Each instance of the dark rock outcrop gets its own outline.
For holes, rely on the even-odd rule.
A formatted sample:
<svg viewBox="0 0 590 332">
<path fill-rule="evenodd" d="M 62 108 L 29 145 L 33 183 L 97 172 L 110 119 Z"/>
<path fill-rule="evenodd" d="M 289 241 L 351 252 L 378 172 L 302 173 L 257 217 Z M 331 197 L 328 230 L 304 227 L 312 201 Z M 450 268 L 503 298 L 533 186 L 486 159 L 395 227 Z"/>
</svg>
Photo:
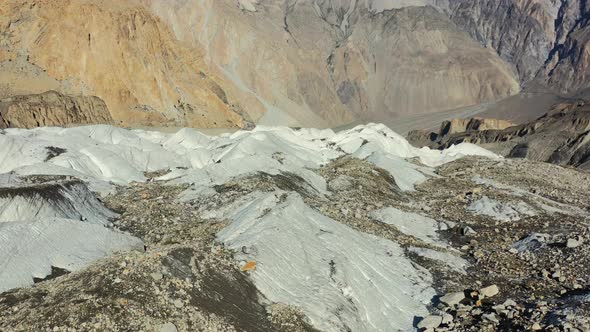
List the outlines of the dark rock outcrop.
<svg viewBox="0 0 590 332">
<path fill-rule="evenodd" d="M 460 119 L 454 119 L 443 121 L 440 126 L 438 132 L 431 132 L 427 130 L 413 130 L 408 133 L 408 138 L 414 145 L 436 147 L 443 142 L 466 132 L 475 132 L 487 130 L 502 130 L 516 125 L 508 121 L 504 120 L 481 118 L 474 117 L 476 118 Z"/>
<path fill-rule="evenodd" d="M 525 124 L 513 126 L 505 129 L 496 129 L 480 130 L 466 127 L 465 131 L 457 132 L 443 131 L 449 125 L 444 123 L 438 133 L 429 133 L 425 131 L 415 131 L 408 134 L 408 138 L 413 144 L 421 146 L 425 145 L 435 148 L 443 149 L 453 145 L 465 142 L 478 144 L 508 157 L 529 159 L 584 168 L 590 168 L 590 106 L 582 102 L 557 104 L 551 111 L 534 121 Z"/>
<path fill-rule="evenodd" d="M 65 126 L 79 124 L 113 124 L 113 120 L 104 101 L 97 97 L 93 96 L 69 96 L 53 91 L 49 91 L 41 94 L 17 96 L 0 100 L 0 128 L 30 128 L 46 126 Z"/>
</svg>

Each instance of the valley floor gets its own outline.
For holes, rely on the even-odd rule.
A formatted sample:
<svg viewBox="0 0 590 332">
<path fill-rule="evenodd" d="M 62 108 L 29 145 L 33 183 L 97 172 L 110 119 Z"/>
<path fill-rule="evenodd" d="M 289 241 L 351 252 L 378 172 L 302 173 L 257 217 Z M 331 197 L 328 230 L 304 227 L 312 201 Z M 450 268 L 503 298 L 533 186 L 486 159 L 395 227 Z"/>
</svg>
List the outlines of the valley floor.
<svg viewBox="0 0 590 332">
<path fill-rule="evenodd" d="M 466 119 L 476 117 L 505 120 L 509 121 L 515 124 L 523 124 L 534 120 L 548 112 L 553 105 L 566 100 L 551 93 L 541 92 L 522 92 L 522 93 L 497 101 L 449 110 L 430 113 L 411 115 L 392 116 L 391 114 L 373 115 L 370 119 L 356 122 L 335 128 L 335 130 L 349 129 L 369 121 L 383 123 L 396 132 L 404 135 L 413 130 L 437 130 L 443 121 L 455 119 Z"/>
</svg>

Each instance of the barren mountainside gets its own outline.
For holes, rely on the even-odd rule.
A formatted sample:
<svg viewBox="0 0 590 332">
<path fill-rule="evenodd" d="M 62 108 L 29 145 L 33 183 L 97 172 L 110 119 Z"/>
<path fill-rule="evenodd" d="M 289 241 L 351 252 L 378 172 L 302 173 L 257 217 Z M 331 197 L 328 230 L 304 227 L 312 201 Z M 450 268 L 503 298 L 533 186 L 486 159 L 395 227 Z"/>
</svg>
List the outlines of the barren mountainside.
<svg viewBox="0 0 590 332">
<path fill-rule="evenodd" d="M 517 94 L 525 86 L 540 86 L 559 93 L 571 94 L 587 87 L 586 30 L 586 2 L 576 0 L 469 0 L 354 0 L 350 1 L 300 0 L 208 0 L 202 1 L 124 0 L 73 0 L 57 1 L 7 0 L 0 7 L 0 96 L 36 94 L 52 90 L 71 95 L 93 95 L 104 100 L 116 123 L 133 126 L 158 125 L 203 127 L 247 127 L 252 123 L 323 127 L 332 127 L 356 121 L 381 121 L 401 116 L 449 110 L 498 100 Z"/>
<path fill-rule="evenodd" d="M 334 126 L 360 119 L 385 117 L 450 109 L 498 99 L 517 93 L 520 88 L 514 72 L 493 51 L 482 47 L 450 20 L 443 1 L 360 1 L 356 2 L 298 1 L 203 1 L 199 2 L 147 0 L 109 1 L 70 0 L 57 2 L 49 1 L 9 0 L 1 5 L 0 64 L 0 91 L 3 95 L 40 93 L 51 89 L 70 94 L 96 95 L 104 100 L 116 122 L 128 125 L 186 125 L 200 127 L 221 127 L 244 126 L 250 122 L 295 125 Z"/>
<path fill-rule="evenodd" d="M 242 120 L 231 104 L 231 98 L 207 72 L 200 49 L 178 43 L 168 26 L 143 7 L 130 2 L 69 0 L 63 1 L 11 1 L 1 4 L 0 24 L 2 28 L 0 43 L 5 59 L 10 62 L 20 62 L 19 66 L 8 66 L 6 75 L 5 90 L 17 90 L 19 94 L 40 93 L 45 87 L 43 80 L 55 82 L 57 86 L 46 86 L 73 94 L 96 95 L 105 101 L 114 119 L 125 124 L 157 125 L 166 123 L 201 127 L 229 127 L 242 125 Z M 37 78 L 21 82 L 21 78 L 38 69 L 42 69 Z M 21 91 L 31 89 L 37 91 Z"/>
<path fill-rule="evenodd" d="M 17 96 L 4 99 L 0 99 L 0 128 L 8 128 L 12 127 L 29 128 L 51 126 L 64 126 L 72 123 L 81 124 L 112 124 L 113 120 L 105 103 L 99 98 L 92 96 L 69 96 L 58 93 L 54 91 L 49 91 L 43 94 L 33 95 Z"/>
<path fill-rule="evenodd" d="M 582 89 L 590 87 L 590 83 L 587 79 L 588 65 L 588 43 L 587 32 L 590 28 L 588 20 L 588 2 L 584 0 L 503 0 L 494 1 L 482 0 L 451 0 L 451 19 L 481 43 L 496 50 L 501 57 L 515 68 L 522 83 L 529 83 L 533 81 L 556 91 L 566 94 L 573 94 Z"/>
</svg>

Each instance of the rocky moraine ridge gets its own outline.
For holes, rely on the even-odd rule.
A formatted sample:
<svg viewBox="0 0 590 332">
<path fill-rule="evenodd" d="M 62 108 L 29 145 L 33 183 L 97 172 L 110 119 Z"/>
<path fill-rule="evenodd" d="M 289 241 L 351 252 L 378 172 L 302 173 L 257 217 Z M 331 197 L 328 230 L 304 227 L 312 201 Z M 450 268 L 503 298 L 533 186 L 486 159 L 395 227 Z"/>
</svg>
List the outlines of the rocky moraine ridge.
<svg viewBox="0 0 590 332">
<path fill-rule="evenodd" d="M 431 132 L 423 130 L 415 130 L 408 134 L 408 140 L 417 146 L 428 146 L 434 148 L 443 149 L 464 142 L 474 143 L 507 157 L 516 158 L 524 158 L 586 169 L 590 169 L 590 107 L 586 101 L 581 100 L 574 102 L 564 102 L 556 105 L 546 114 L 531 122 L 519 125 L 515 125 L 505 121 L 490 119 L 457 119 L 443 122 L 438 132 Z"/>
<path fill-rule="evenodd" d="M 6 130 L 1 135 L 0 165 L 5 174 L 0 177 L 0 249 L 13 253 L 0 261 L 0 331 L 409 331 L 587 331 L 590 327 L 590 200 L 588 194 L 589 172 L 521 159 L 506 159 L 467 143 L 442 151 L 412 148 L 402 137 L 379 125 L 366 125 L 342 132 L 267 127 L 213 138 L 188 129 L 170 134 L 96 126 L 66 129 Z M 11 161 L 5 151 L 13 151 Z"/>
</svg>

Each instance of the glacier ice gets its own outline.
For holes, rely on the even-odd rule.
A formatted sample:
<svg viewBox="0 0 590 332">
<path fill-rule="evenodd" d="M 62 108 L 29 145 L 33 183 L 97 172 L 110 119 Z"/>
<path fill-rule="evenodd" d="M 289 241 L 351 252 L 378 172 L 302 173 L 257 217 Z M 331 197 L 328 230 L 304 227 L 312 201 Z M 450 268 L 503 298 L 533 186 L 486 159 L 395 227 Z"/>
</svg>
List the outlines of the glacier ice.
<svg viewBox="0 0 590 332">
<path fill-rule="evenodd" d="M 257 268 L 252 274 L 252 279 L 263 295 L 271 302 L 283 302 L 301 307 L 314 326 L 324 331 L 411 331 L 414 317 L 429 314 L 426 305 L 436 293 L 431 286 L 432 278 L 428 271 L 414 264 L 405 256 L 402 248 L 394 242 L 356 231 L 319 213 L 306 205 L 298 194 L 290 194 L 284 202 L 279 202 L 280 193 L 266 193 L 228 213 L 232 223 L 217 236 L 230 248 L 238 250 L 244 246 L 254 248 L 251 254 L 238 254 L 238 259 L 257 261 Z M 272 209 L 265 214 L 261 206 Z"/>
<path fill-rule="evenodd" d="M 46 219 L 21 222 L 0 222 L 0 287 L 0 292 L 18 287 L 24 287 L 33 284 L 33 278 L 44 278 L 51 273 L 51 266 L 70 271 L 78 270 L 95 260 L 113 252 L 132 249 L 143 250 L 143 241 L 129 235 L 111 230 L 101 225 L 82 222 L 78 220 L 54 218 L 44 218 Z"/>
<path fill-rule="evenodd" d="M 434 167 L 471 154 L 498 159 L 497 155 L 471 144 L 460 144 L 443 151 L 414 148 L 401 136 L 381 124 L 367 124 L 336 133 L 329 129 L 299 129 L 260 126 L 251 131 L 242 131 L 214 136 L 207 136 L 193 129 L 183 129 L 173 134 L 142 130 L 129 130 L 102 125 L 67 128 L 7 129 L 0 137 L 0 174 L 0 186 L 7 188 L 24 186 L 20 179 L 30 175 L 62 175 L 80 179 L 94 192 L 105 196 L 117 185 L 125 185 L 135 181 L 147 181 L 146 172 L 168 169 L 168 173 L 157 178 L 173 184 L 189 184 L 188 188 L 178 199 L 189 201 L 215 194 L 214 187 L 240 177 L 260 173 L 273 175 L 290 174 L 302 179 L 309 190 L 319 197 L 329 197 L 326 181 L 316 170 L 337 158 L 348 156 L 364 159 L 390 173 L 401 190 L 408 191 L 435 174 Z M 236 199 L 234 203 L 214 211 L 202 211 L 202 217 L 233 220 L 217 237 L 230 248 L 255 247 L 249 254 L 237 253 L 236 259 L 256 260 L 259 266 L 250 276 L 267 301 L 288 303 L 302 308 L 315 327 L 329 331 L 351 330 L 378 331 L 411 330 L 415 316 L 428 314 L 427 305 L 434 294 L 430 272 L 410 261 L 400 244 L 356 231 L 322 214 L 306 205 L 298 193 L 278 191 L 270 193 L 256 193 Z M 35 196 L 3 198 L 0 203 L 0 251 L 11 253 L 0 257 L 0 290 L 29 285 L 34 277 L 43 278 L 54 266 L 73 271 L 98 258 L 118 250 L 141 249 L 141 240 L 107 228 L 110 212 L 102 210 L 82 187 L 63 195 L 70 197 L 60 202 L 44 201 Z M 376 213 L 375 218 L 393 225 L 427 243 L 442 247 L 435 230 L 445 226 L 430 219 L 390 208 Z M 418 254 L 445 261 L 458 270 L 463 269 L 462 260 L 433 251 L 412 249 Z"/>
</svg>

